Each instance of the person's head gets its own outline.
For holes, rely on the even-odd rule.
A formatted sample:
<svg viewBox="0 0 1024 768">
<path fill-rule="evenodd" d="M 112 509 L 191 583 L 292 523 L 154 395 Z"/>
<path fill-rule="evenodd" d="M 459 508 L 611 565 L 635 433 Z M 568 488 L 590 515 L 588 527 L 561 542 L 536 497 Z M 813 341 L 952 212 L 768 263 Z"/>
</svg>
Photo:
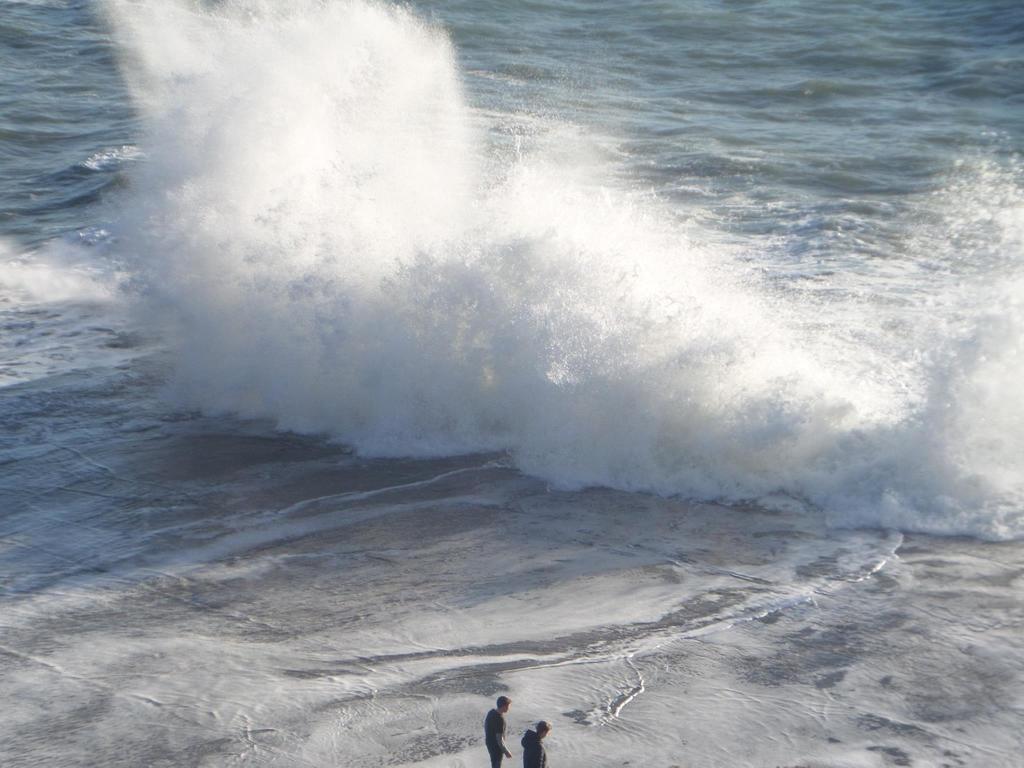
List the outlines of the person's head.
<svg viewBox="0 0 1024 768">
<path fill-rule="evenodd" d="M 543 739 L 551 731 L 551 726 L 548 722 L 544 721 L 539 721 L 536 725 L 536 730 L 539 739 Z"/>
<path fill-rule="evenodd" d="M 501 713 L 505 713 L 509 710 L 511 703 L 511 699 L 505 696 L 499 696 L 496 701 L 496 707 L 497 711 Z"/>
</svg>

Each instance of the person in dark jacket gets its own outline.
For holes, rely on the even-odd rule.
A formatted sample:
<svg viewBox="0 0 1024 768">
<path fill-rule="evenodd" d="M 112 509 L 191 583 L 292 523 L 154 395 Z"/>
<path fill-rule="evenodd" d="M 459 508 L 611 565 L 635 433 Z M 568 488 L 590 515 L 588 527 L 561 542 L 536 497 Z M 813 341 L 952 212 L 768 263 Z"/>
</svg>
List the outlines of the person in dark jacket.
<svg viewBox="0 0 1024 768">
<path fill-rule="evenodd" d="M 545 721 L 539 721 L 536 726 L 536 730 L 527 730 L 521 741 L 523 749 L 523 768 L 547 768 L 546 752 L 542 742 L 551 730 L 550 724 Z"/>
<path fill-rule="evenodd" d="M 496 707 L 488 712 L 484 722 L 485 742 L 490 756 L 491 768 L 500 768 L 503 757 L 513 757 L 505 745 L 506 729 L 506 724 L 504 716 L 508 711 L 511 704 L 511 699 L 505 696 L 500 696 L 496 701 Z"/>
</svg>

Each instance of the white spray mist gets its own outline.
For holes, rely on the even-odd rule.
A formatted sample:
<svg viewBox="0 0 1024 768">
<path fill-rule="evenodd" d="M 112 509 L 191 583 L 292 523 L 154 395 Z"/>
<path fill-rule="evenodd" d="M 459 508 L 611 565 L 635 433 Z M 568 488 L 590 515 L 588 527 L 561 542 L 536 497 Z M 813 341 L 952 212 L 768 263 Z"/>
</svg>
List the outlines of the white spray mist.
<svg viewBox="0 0 1024 768">
<path fill-rule="evenodd" d="M 367 2 L 224 3 L 208 8 L 195 3 L 111 0 L 107 6 L 125 52 L 124 65 L 146 122 L 146 162 L 138 169 L 121 224 L 152 306 L 169 307 L 179 331 L 177 393 L 202 408 L 273 418 L 284 428 L 332 434 L 370 455 L 423 455 L 507 449 L 523 469 L 563 486 L 598 484 L 707 498 L 746 499 L 782 491 L 821 506 L 840 524 L 879 524 L 1010 537 L 1023 530 L 1004 500 L 1021 498 L 1020 472 L 1006 467 L 1001 480 L 980 476 L 947 449 L 955 437 L 937 433 L 927 411 L 884 407 L 892 391 L 851 380 L 847 366 L 787 327 L 793 308 L 770 304 L 717 254 L 688 241 L 655 199 L 617 188 L 589 156 L 586 137 L 554 127 L 532 153 L 497 173 L 474 136 L 475 117 L 464 101 L 451 45 L 442 32 L 405 10 Z M 997 484 L 1002 498 L 996 511 L 990 505 Z"/>
</svg>

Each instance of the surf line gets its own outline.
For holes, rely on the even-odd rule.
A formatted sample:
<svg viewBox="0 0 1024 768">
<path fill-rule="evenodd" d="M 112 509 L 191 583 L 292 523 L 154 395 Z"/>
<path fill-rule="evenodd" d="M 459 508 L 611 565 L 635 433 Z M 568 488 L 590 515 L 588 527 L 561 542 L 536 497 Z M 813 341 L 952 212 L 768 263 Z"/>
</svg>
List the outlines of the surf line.
<svg viewBox="0 0 1024 768">
<path fill-rule="evenodd" d="M 465 473 L 495 468 L 507 468 L 508 465 L 500 461 L 490 461 L 480 465 L 452 470 L 432 477 L 417 481 L 358 492 L 346 492 L 338 494 L 330 494 L 300 501 L 271 513 L 274 516 L 287 515 L 299 511 L 323 501 L 359 501 L 390 492 L 426 486 L 449 477 Z"/>
</svg>

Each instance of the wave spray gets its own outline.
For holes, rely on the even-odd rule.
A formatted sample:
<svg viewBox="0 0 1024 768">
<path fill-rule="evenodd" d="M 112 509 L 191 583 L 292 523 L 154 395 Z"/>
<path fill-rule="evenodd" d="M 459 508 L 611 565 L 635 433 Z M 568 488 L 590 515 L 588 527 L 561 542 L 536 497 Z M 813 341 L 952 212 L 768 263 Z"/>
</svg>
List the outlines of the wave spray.
<svg viewBox="0 0 1024 768">
<path fill-rule="evenodd" d="M 489 117 L 467 107 L 452 46 L 443 32 L 404 9 L 367 2 L 229 2 L 210 7 L 193 3 L 110 0 L 106 6 L 122 46 L 124 69 L 144 119 L 146 160 L 137 166 L 119 225 L 150 309 L 160 308 L 173 318 L 177 363 L 174 390 L 185 404 L 274 420 L 284 429 L 331 434 L 369 455 L 388 456 L 507 450 L 521 468 L 563 487 L 598 485 L 726 501 L 788 495 L 818 506 L 840 525 L 880 525 L 1000 538 L 1024 535 L 1023 408 L 1012 392 L 1021 371 L 1021 281 L 999 291 L 998 310 L 944 335 L 928 376 L 910 387 L 857 373 L 880 354 L 809 335 L 800 319 L 807 309 L 761 290 L 724 247 L 713 247 L 686 228 L 654 196 L 625 187 L 583 131 L 550 120 L 526 153 L 496 152 L 486 141 Z M 1019 250 L 1021 199 L 1008 181 L 1003 240 Z"/>
</svg>

